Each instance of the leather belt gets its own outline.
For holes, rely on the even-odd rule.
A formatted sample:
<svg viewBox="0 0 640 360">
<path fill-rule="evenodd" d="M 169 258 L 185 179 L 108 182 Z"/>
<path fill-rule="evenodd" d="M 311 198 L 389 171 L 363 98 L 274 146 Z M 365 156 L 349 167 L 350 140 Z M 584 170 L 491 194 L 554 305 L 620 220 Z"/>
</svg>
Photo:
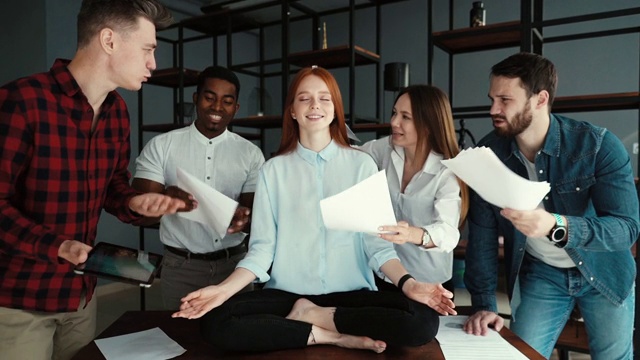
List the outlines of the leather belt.
<svg viewBox="0 0 640 360">
<path fill-rule="evenodd" d="M 236 246 L 208 253 L 192 253 L 183 249 L 181 249 L 165 245 L 165 249 L 170 252 L 174 254 L 178 255 L 186 259 L 193 259 L 200 260 L 213 261 L 230 258 L 232 256 L 247 252 L 247 246 L 246 241 L 244 241 Z"/>
</svg>

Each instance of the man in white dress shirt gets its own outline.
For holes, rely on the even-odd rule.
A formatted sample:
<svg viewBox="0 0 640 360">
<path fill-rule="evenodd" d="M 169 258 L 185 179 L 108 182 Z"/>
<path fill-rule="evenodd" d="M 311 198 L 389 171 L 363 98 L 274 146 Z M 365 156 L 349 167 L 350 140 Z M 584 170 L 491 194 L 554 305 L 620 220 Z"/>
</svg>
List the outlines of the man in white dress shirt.
<svg viewBox="0 0 640 360">
<path fill-rule="evenodd" d="M 177 181 L 176 168 L 180 167 L 218 191 L 240 203 L 238 214 L 247 215 L 252 206 L 258 171 L 264 162 L 264 157 L 260 149 L 249 141 L 226 129 L 239 108 L 238 97 L 240 86 L 238 79 L 232 71 L 218 66 L 211 66 L 200 73 L 193 101 L 196 107 L 197 119 L 189 126 L 154 137 L 145 147 L 136 161 L 136 171 L 132 186 L 139 190 L 168 193 L 174 195 L 180 192 L 184 198 L 184 193 L 176 188 Z M 245 222 L 235 223 L 221 240 L 208 226 L 174 215 L 160 218 L 160 239 L 165 246 L 162 273 L 162 291 L 164 304 L 167 309 L 176 310 L 180 307 L 180 299 L 187 294 L 202 287 L 218 283 L 227 277 L 246 253 L 247 248 L 245 240 L 246 234 L 240 231 Z"/>
</svg>

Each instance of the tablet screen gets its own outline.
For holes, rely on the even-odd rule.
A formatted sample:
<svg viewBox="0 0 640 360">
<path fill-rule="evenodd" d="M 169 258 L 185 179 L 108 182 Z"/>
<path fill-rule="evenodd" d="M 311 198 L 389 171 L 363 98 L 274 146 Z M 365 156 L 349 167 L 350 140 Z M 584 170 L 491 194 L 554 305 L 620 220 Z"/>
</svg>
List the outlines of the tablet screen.
<svg viewBox="0 0 640 360">
<path fill-rule="evenodd" d="M 150 286 L 163 257 L 156 254 L 112 244 L 100 242 L 92 249 L 86 262 L 77 266 L 75 270 L 78 273 L 88 273 L 117 280 L 139 284 L 145 286 Z"/>
</svg>

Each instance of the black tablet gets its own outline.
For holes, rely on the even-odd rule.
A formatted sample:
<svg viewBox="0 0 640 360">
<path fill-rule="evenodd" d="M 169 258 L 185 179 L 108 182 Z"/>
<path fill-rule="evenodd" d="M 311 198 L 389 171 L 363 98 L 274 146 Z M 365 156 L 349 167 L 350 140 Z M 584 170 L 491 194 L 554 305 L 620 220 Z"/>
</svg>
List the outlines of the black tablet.
<svg viewBox="0 0 640 360">
<path fill-rule="evenodd" d="M 162 259 L 161 255 L 151 253 L 118 245 L 100 242 L 90 251 L 87 261 L 76 266 L 75 273 L 80 274 L 92 274 L 97 276 L 119 281 L 136 284 L 145 287 L 150 287 L 161 263 Z"/>
</svg>

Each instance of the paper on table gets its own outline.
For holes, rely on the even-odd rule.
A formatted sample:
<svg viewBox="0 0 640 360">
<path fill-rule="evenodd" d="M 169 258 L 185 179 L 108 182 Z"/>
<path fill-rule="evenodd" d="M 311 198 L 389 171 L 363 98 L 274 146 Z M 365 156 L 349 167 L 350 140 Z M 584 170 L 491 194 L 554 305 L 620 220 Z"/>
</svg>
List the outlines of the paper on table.
<svg viewBox="0 0 640 360">
<path fill-rule="evenodd" d="M 468 316 L 440 316 L 440 324 L 436 338 L 440 344 L 441 349 L 444 355 L 447 360 L 479 360 L 483 359 L 500 360 L 512 360 L 527 359 L 527 357 L 510 344 L 496 331 L 490 330 L 486 336 L 478 336 L 468 334 L 461 329 Z"/>
<path fill-rule="evenodd" d="M 385 170 L 384 169 L 344 191 L 320 201 L 321 210 L 324 223 L 327 228 L 335 230 L 342 230 L 375 234 L 379 233 L 378 227 L 384 225 L 397 225 L 389 193 Z"/>
<path fill-rule="evenodd" d="M 97 346 L 107 360 L 144 360 L 171 359 L 186 352 L 186 350 L 163 332 L 159 327 L 130 334 L 95 340 Z"/>
<path fill-rule="evenodd" d="M 476 147 L 461 151 L 455 158 L 440 161 L 451 170 L 463 181 L 472 188 L 486 201 L 501 208 L 509 208 L 517 210 L 535 210 L 543 198 L 550 190 L 549 182 L 541 182 L 531 181 L 520 176 L 508 168 L 495 154 L 492 150 L 486 147 Z"/>
<path fill-rule="evenodd" d="M 216 232 L 220 239 L 224 237 L 230 224 L 238 204 L 236 201 L 219 192 L 197 178 L 178 167 L 176 170 L 178 182 L 178 186 L 182 189 L 192 194 L 198 202 L 198 207 L 190 212 L 177 212 L 178 215 L 187 219 L 201 223 L 210 227 Z"/>
</svg>

